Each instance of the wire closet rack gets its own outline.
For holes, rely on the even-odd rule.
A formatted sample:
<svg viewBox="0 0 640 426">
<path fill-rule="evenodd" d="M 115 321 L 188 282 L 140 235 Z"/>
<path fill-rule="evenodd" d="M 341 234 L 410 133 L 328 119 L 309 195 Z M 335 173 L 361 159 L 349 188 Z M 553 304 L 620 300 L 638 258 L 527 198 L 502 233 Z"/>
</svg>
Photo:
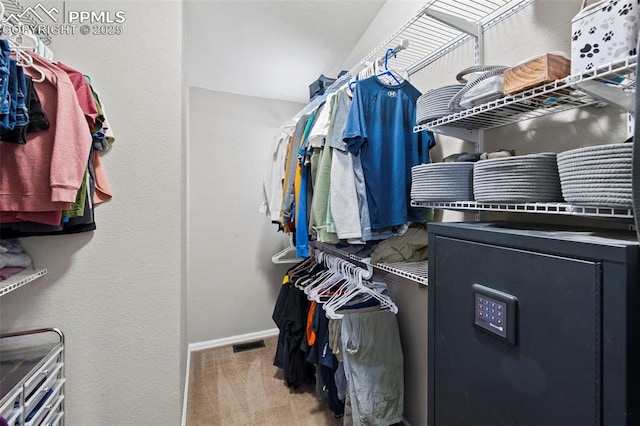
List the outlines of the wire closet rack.
<svg viewBox="0 0 640 426">
<path fill-rule="evenodd" d="M 482 32 L 512 15 L 532 3 L 534 0 L 430 0 L 406 23 L 363 58 L 344 75 L 330 86 L 328 90 L 336 89 L 355 76 L 372 61 L 385 57 L 387 51 L 408 44 L 409 48 L 394 59 L 394 66 L 405 69 L 411 75 L 466 42 L 475 38 L 476 61 L 481 61 L 482 51 Z"/>
</svg>

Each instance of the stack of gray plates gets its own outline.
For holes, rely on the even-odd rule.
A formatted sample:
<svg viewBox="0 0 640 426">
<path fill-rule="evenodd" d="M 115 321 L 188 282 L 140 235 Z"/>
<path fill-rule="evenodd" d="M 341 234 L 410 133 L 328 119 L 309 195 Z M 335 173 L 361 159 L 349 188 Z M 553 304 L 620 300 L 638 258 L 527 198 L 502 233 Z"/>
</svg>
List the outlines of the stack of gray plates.
<svg viewBox="0 0 640 426">
<path fill-rule="evenodd" d="M 473 200 L 472 184 L 474 163 L 460 162 L 449 162 L 445 163 L 434 163 L 417 165 L 412 168 L 412 176 L 411 199 L 414 201 L 433 202 L 440 201 L 444 202 L 457 201 L 466 201 Z"/>
<path fill-rule="evenodd" d="M 418 125 L 452 114 L 448 107 L 449 101 L 466 85 L 462 84 L 456 84 L 433 89 L 428 91 L 419 97 L 416 104 L 416 120 Z"/>
<path fill-rule="evenodd" d="M 610 144 L 570 150 L 558 154 L 557 161 L 563 196 L 567 202 L 579 205 L 594 205 L 606 207 L 632 208 L 632 144 Z"/>
<path fill-rule="evenodd" d="M 562 200 L 561 192 L 555 153 L 541 153 L 519 156 L 482 160 L 476 163 L 474 168 L 473 187 L 475 199 L 480 202 L 526 203 L 531 202 L 550 202 Z"/>
</svg>

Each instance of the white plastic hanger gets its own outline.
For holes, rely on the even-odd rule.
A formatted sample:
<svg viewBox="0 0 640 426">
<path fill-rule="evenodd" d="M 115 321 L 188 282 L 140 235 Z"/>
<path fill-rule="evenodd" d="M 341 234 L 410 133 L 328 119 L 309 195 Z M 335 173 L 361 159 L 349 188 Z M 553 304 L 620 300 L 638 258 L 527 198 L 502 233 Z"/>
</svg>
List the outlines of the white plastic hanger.
<svg viewBox="0 0 640 426">
<path fill-rule="evenodd" d="M 41 68 L 35 65 L 33 61 L 33 57 L 26 51 L 35 49 L 37 45 L 37 41 L 36 37 L 30 34 L 20 33 L 8 39 L 11 49 L 15 53 L 15 57 L 18 66 L 26 67 L 30 67 L 37 71 L 40 76 L 37 78 L 33 78 L 33 82 L 43 82 L 45 79 L 45 75 Z"/>
<path fill-rule="evenodd" d="M 314 288 L 314 286 L 322 282 L 333 274 L 333 271 L 328 268 L 323 271 L 308 279 L 301 283 L 300 288 L 302 289 L 309 300 L 312 300 L 309 294 Z M 314 254 L 316 263 L 323 265 L 327 267 L 325 262 L 329 260 L 328 259 L 325 254 L 325 253 L 319 250 L 315 250 Z"/>
<path fill-rule="evenodd" d="M 352 284 L 351 273 L 351 269 L 355 267 L 354 265 L 340 258 L 335 258 L 336 267 L 334 269 L 334 275 L 324 283 L 317 287 L 310 295 L 317 303 L 326 303 L 337 294 L 342 294 L 348 291 Z M 323 300 L 323 297 L 329 297 L 329 300 Z"/>
<path fill-rule="evenodd" d="M 334 293 L 329 299 L 324 302 L 323 307 L 326 311 L 328 305 L 330 305 L 342 297 L 346 297 L 346 295 L 351 294 L 356 291 L 356 267 L 352 264 L 342 260 L 343 267 L 341 273 L 341 277 L 342 283 L 339 288 L 335 289 Z"/>
<path fill-rule="evenodd" d="M 293 241 L 293 235 L 290 233 L 289 246 L 284 249 L 271 257 L 274 264 L 284 264 L 297 263 L 301 262 L 304 258 L 298 257 L 296 253 L 296 247 Z"/>
<path fill-rule="evenodd" d="M 327 270 L 319 275 L 316 279 L 307 286 L 304 291 L 308 299 L 318 302 L 320 298 L 319 294 L 326 289 L 331 287 L 338 282 L 342 278 L 338 270 L 338 258 L 331 257 L 324 255 L 324 263 L 327 268 Z"/>
<path fill-rule="evenodd" d="M 359 268 L 354 268 L 355 276 L 350 276 L 351 286 L 348 291 L 343 294 L 339 292 L 328 301 L 323 306 L 328 317 L 334 319 L 340 319 L 345 315 L 337 313 L 338 310 L 354 299 L 359 296 L 363 296 L 363 301 L 372 298 L 377 299 L 380 303 L 380 309 L 388 309 L 394 313 L 399 312 L 396 304 L 392 301 L 390 297 L 381 292 L 387 289 L 385 284 L 373 282 L 367 283 L 366 281 L 372 277 L 373 273 L 371 266 L 367 266 L 367 269 Z"/>
</svg>

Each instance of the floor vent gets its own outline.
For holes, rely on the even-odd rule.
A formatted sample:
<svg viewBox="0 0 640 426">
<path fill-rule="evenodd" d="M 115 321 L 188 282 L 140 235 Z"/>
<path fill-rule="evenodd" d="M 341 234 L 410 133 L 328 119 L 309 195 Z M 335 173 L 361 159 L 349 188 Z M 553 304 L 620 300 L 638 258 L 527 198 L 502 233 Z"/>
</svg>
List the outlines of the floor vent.
<svg viewBox="0 0 640 426">
<path fill-rule="evenodd" d="M 234 344 L 233 347 L 233 352 L 236 353 L 265 347 L 265 343 L 264 340 L 260 340 L 256 341 L 239 344 Z"/>
</svg>

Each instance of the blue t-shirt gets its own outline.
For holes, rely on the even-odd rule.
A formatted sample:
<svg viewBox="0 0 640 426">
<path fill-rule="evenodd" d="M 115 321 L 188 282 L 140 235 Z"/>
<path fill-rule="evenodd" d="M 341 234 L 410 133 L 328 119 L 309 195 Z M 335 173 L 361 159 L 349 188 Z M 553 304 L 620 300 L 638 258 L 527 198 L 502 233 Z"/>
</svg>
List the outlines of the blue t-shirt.
<svg viewBox="0 0 640 426">
<path fill-rule="evenodd" d="M 420 209 L 410 207 L 411 168 L 416 165 L 429 162 L 429 149 L 436 145 L 432 132 L 425 131 L 418 133 L 413 133 L 413 127 L 416 121 L 416 102 L 421 93 L 407 81 L 397 85 L 387 85 L 374 76 L 358 82 L 354 95 L 343 136 L 350 152 L 360 156 L 365 179 L 371 226 L 375 229 L 400 225 L 410 221 L 421 222 L 424 218 Z"/>
</svg>

